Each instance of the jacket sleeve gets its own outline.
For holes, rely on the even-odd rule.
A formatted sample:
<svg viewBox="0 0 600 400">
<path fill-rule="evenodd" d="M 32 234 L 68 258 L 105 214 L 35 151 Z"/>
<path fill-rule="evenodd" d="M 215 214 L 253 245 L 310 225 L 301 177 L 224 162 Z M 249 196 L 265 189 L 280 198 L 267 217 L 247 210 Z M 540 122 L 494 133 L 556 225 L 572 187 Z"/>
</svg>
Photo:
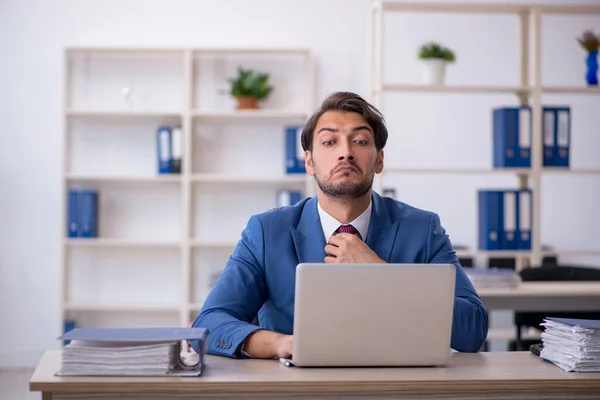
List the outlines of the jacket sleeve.
<svg viewBox="0 0 600 400">
<path fill-rule="evenodd" d="M 450 263 L 456 265 L 456 277 L 451 344 L 452 348 L 460 352 L 477 352 L 483 345 L 488 335 L 488 315 L 480 298 L 470 280 L 461 266 L 445 229 L 441 226 L 439 216 L 433 213 L 430 223 L 430 228 L 427 246 L 427 263 Z"/>
<path fill-rule="evenodd" d="M 205 328 L 209 329 L 209 354 L 240 358 L 241 354 L 239 348 L 249 334 L 261 328 L 251 323 L 266 300 L 266 286 L 264 270 L 264 239 L 262 223 L 257 216 L 252 216 L 243 232 L 242 236 L 219 278 L 209 294 L 192 326 Z"/>
</svg>

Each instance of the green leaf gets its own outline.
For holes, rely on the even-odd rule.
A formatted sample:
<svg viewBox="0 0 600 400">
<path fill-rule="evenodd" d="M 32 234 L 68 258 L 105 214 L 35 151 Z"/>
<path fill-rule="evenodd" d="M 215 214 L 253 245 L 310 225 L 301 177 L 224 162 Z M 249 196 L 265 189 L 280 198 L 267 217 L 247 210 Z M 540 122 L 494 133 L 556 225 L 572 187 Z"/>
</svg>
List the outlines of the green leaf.
<svg viewBox="0 0 600 400">
<path fill-rule="evenodd" d="M 436 42 L 429 42 L 422 45 L 419 50 L 418 55 L 419 59 L 441 59 L 448 62 L 454 62 L 456 58 L 454 53 L 449 49 Z"/>
<path fill-rule="evenodd" d="M 265 73 L 258 73 L 250 69 L 243 69 L 242 67 L 238 67 L 238 77 L 227 79 L 231 86 L 231 95 L 236 97 L 239 96 L 245 96 L 256 97 L 261 100 L 267 98 L 274 88 L 268 84 L 269 75 Z"/>
</svg>

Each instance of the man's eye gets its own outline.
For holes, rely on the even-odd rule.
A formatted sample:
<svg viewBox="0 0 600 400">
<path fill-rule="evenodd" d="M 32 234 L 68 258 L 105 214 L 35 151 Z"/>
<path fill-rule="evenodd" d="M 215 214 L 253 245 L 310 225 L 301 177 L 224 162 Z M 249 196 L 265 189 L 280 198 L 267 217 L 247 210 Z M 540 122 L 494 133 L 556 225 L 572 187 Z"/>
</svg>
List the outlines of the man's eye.
<svg viewBox="0 0 600 400">
<path fill-rule="evenodd" d="M 360 145 L 367 145 L 368 143 L 368 141 L 366 140 L 356 140 L 355 142 Z"/>
<path fill-rule="evenodd" d="M 327 146 L 331 146 L 333 143 L 333 141 L 325 141 L 324 140 L 323 145 Z"/>
</svg>

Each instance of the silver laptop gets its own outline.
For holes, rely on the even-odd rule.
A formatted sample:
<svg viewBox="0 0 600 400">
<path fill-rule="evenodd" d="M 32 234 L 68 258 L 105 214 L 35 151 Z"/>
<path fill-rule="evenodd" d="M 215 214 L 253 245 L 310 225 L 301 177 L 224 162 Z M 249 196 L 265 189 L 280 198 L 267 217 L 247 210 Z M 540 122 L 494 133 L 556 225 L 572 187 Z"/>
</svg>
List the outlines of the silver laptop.
<svg viewBox="0 0 600 400">
<path fill-rule="evenodd" d="M 289 360 L 281 360 L 285 365 L 306 366 L 445 366 L 449 360 L 456 272 L 454 264 L 314 264 L 306 263 L 297 265 L 296 273 L 293 357 Z"/>
</svg>

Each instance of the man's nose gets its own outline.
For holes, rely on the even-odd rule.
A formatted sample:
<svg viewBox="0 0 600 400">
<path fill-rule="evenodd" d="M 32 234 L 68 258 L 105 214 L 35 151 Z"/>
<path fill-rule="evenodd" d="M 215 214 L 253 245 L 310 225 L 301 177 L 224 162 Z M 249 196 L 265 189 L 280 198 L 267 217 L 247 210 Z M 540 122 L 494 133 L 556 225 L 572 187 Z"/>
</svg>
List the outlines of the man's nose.
<svg viewBox="0 0 600 400">
<path fill-rule="evenodd" d="M 351 147 L 350 143 L 345 142 L 347 143 L 342 144 L 341 148 L 341 152 L 338 158 L 339 161 L 348 160 L 354 160 L 354 156 L 353 156 Z"/>
</svg>

